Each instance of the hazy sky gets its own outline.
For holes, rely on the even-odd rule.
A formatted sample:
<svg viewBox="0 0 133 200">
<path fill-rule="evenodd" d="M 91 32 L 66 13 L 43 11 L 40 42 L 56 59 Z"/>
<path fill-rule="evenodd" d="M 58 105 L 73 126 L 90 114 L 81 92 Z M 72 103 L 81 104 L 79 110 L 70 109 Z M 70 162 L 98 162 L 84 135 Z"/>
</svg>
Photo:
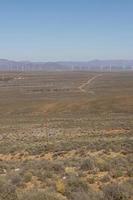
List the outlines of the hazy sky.
<svg viewBox="0 0 133 200">
<path fill-rule="evenodd" d="M 102 59 L 133 59 L 133 0 L 0 0 L 0 58 L 5 58 L 19 60 L 36 60 L 45 61 L 52 60 L 50 61 L 59 60 L 79 60 Z"/>
</svg>

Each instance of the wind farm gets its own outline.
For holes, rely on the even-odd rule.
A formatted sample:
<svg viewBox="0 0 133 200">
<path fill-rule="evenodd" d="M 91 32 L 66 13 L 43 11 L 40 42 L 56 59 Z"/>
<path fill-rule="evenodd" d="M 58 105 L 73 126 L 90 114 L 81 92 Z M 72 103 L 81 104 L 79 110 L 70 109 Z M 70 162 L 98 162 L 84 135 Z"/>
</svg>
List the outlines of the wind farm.
<svg viewBox="0 0 133 200">
<path fill-rule="evenodd" d="M 69 0 L 65 1 L 59 0 L 24 0 L 20 1 L 16 0 L 11 1 L 5 0 L 0 2 L 0 200 L 133 200 L 133 25 L 133 1 L 129 0 L 124 1 L 116 0 L 107 1 L 105 0 Z"/>
</svg>

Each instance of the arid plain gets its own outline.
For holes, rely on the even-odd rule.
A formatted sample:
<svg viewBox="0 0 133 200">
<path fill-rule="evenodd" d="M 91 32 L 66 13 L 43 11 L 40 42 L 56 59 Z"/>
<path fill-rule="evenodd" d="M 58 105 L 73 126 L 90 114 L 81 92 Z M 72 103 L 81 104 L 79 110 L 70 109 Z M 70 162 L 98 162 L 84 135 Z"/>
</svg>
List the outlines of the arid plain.
<svg viewBox="0 0 133 200">
<path fill-rule="evenodd" d="M 131 200 L 133 195 L 132 187 L 133 185 L 133 72 L 96 72 L 75 71 L 71 72 L 1 72 L 0 75 L 0 199 L 13 200 L 17 199 L 24 200 L 82 200 Z"/>
</svg>

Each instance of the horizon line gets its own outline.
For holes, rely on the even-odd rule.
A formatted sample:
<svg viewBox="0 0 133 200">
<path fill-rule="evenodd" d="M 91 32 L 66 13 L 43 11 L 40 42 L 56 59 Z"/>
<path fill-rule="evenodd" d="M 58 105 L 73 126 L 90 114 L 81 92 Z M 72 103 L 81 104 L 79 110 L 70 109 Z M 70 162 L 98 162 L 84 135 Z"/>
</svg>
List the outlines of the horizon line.
<svg viewBox="0 0 133 200">
<path fill-rule="evenodd" d="M 129 59 L 118 59 L 120 58 L 117 59 L 113 58 L 115 59 L 111 58 L 113 59 L 95 59 L 81 60 L 57 60 L 53 61 L 51 60 L 43 61 L 45 60 L 41 61 L 40 59 L 40 61 L 36 59 L 37 60 L 22 60 L 12 59 L 4 58 L 0 58 L 0 62 L 1 60 L 6 61 L 21 62 L 32 62 L 37 63 L 35 62 L 39 63 L 37 62 L 42 63 L 50 63 L 48 62 L 52 63 L 65 62 L 84 62 L 99 61 L 133 61 L 133 58 Z"/>
</svg>

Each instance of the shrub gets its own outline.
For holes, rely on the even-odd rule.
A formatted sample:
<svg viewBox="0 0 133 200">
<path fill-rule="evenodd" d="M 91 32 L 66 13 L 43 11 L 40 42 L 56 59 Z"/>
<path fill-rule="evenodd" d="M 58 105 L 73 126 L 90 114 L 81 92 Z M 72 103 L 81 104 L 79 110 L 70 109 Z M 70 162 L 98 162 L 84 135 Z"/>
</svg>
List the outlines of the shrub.
<svg viewBox="0 0 133 200">
<path fill-rule="evenodd" d="M 59 173 L 63 172 L 64 169 L 63 164 L 62 162 L 56 161 L 57 162 L 53 162 L 52 165 L 53 171 L 57 172 L 55 173 Z"/>
<path fill-rule="evenodd" d="M 110 177 L 109 174 L 104 175 L 101 179 L 101 182 L 105 183 L 110 181 Z"/>
<path fill-rule="evenodd" d="M 105 161 L 98 161 L 97 164 L 98 167 L 101 172 L 108 171 L 109 169 L 109 164 Z"/>
<path fill-rule="evenodd" d="M 16 188 L 12 185 L 4 178 L 0 178 L 0 200 L 18 200 L 18 198 L 16 192 Z"/>
<path fill-rule="evenodd" d="M 120 185 L 116 183 L 112 184 L 110 184 L 106 186 L 103 188 L 104 198 L 107 200 L 128 200 L 129 198 L 129 194 L 125 187 L 122 185 Z"/>
<path fill-rule="evenodd" d="M 78 177 L 73 175 L 72 175 L 66 179 L 66 182 L 65 189 L 66 187 L 65 191 L 65 195 L 69 198 L 67 199 L 71 199 L 74 195 L 75 193 L 79 192 L 83 192 L 87 193 L 88 191 L 88 186 L 86 182 Z"/>
<path fill-rule="evenodd" d="M 10 177 L 11 183 L 16 186 L 17 186 L 21 185 L 22 181 L 22 179 L 20 175 L 18 174 L 14 174 L 16 173 L 10 175 Z"/>
<path fill-rule="evenodd" d="M 123 172 L 120 170 L 112 170 L 110 173 L 110 175 L 114 178 L 118 178 L 123 176 Z"/>
<path fill-rule="evenodd" d="M 81 165 L 81 169 L 84 170 L 93 170 L 95 167 L 95 163 L 94 158 L 93 160 L 90 156 L 90 158 L 88 158 L 84 160 L 83 161 Z"/>
<path fill-rule="evenodd" d="M 56 188 L 57 192 L 64 194 L 65 192 L 65 186 L 63 181 L 62 180 L 58 180 L 56 183 Z"/>
<path fill-rule="evenodd" d="M 92 177 L 88 177 L 87 180 L 89 183 L 90 184 L 94 184 L 96 180 L 96 177 L 94 176 L 90 176 Z"/>
<path fill-rule="evenodd" d="M 129 163 L 128 162 L 125 158 L 121 157 L 118 156 L 118 157 L 113 158 L 109 160 L 108 159 L 109 167 L 111 170 L 112 168 L 116 170 L 121 170 L 126 169 Z"/>
<path fill-rule="evenodd" d="M 130 177 L 133 177 L 133 169 L 131 168 L 130 167 L 127 171 L 127 175 Z"/>
<path fill-rule="evenodd" d="M 81 191 L 72 193 L 71 198 L 73 200 L 104 200 L 102 198 L 102 194 L 99 192 L 97 192 L 97 193 L 90 189 L 89 190 L 88 192 L 84 191 Z"/>
<path fill-rule="evenodd" d="M 32 177 L 32 173 L 30 172 L 28 172 L 24 174 L 24 182 L 26 182 L 26 183 L 31 181 Z"/>
<path fill-rule="evenodd" d="M 31 190 L 32 191 L 27 191 L 25 192 L 20 194 L 19 196 L 19 200 L 67 200 L 66 198 L 61 195 L 62 194 L 57 193 L 50 191 L 52 192 L 47 191 Z"/>
<path fill-rule="evenodd" d="M 78 176 L 78 174 L 75 169 L 74 167 L 66 167 L 65 169 L 65 173 L 68 175 L 73 175 Z"/>
</svg>

